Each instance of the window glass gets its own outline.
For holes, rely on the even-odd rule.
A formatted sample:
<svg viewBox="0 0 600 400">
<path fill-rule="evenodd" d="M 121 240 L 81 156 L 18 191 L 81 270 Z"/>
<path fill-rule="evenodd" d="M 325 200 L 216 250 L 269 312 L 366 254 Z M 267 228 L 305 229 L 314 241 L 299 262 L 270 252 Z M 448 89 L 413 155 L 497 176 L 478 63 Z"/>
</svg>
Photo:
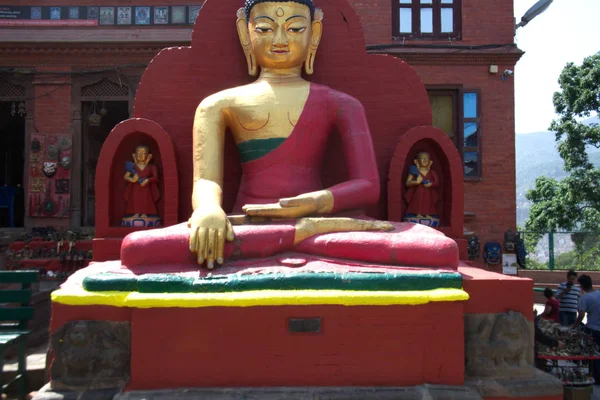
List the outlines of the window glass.
<svg viewBox="0 0 600 400">
<path fill-rule="evenodd" d="M 478 113 L 477 106 L 477 93 L 470 92 L 468 93 L 464 93 L 463 98 L 463 102 L 464 118 L 476 118 Z"/>
<path fill-rule="evenodd" d="M 478 140 L 477 133 L 478 127 L 476 122 L 465 122 L 464 125 L 464 147 L 478 147 Z"/>
<path fill-rule="evenodd" d="M 431 0 L 420 0 L 420 3 L 423 4 L 432 4 L 433 1 Z"/>
<path fill-rule="evenodd" d="M 453 2 L 453 0 L 441 0 L 441 3 L 444 4 L 452 4 Z"/>
<path fill-rule="evenodd" d="M 399 0 L 400 2 L 400 4 L 411 4 L 412 2 L 412 0 Z"/>
<path fill-rule="evenodd" d="M 400 8 L 399 13 L 399 20 L 400 32 L 403 33 L 411 33 L 412 31 L 412 10 L 409 8 Z"/>
<path fill-rule="evenodd" d="M 464 177 L 479 177 L 478 164 L 478 153 L 473 151 L 474 152 L 464 152 Z"/>
<path fill-rule="evenodd" d="M 432 8 L 421 8 L 420 12 L 421 28 L 421 33 L 433 33 L 433 12 Z"/>
<path fill-rule="evenodd" d="M 446 7 L 441 9 L 441 33 L 452 33 L 453 31 L 453 9 L 448 7 Z"/>
</svg>

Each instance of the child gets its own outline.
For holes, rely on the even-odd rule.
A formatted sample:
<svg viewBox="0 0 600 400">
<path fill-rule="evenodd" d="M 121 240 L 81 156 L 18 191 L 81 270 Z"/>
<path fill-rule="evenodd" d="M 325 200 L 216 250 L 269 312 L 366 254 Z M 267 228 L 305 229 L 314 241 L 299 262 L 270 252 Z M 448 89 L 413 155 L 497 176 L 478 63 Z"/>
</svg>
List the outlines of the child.
<svg viewBox="0 0 600 400">
<path fill-rule="evenodd" d="M 554 298 L 554 294 L 551 288 L 546 288 L 544 291 L 544 295 L 547 299 L 544 312 L 541 315 L 541 317 L 547 320 L 551 320 L 555 322 L 559 322 L 559 302 Z"/>
</svg>

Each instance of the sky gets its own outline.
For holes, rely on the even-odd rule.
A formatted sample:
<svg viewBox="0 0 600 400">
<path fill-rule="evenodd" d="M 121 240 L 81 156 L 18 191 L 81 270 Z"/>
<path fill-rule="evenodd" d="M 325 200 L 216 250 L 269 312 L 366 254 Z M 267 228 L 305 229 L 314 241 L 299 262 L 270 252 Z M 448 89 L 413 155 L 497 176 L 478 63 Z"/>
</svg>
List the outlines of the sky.
<svg viewBox="0 0 600 400">
<path fill-rule="evenodd" d="M 584 58 L 600 51 L 600 0 L 555 0 L 548 9 L 525 26 L 518 28 L 515 41 L 519 48 L 526 52 L 515 67 L 514 76 L 515 81 L 516 133 L 525 133 L 546 131 L 555 116 L 552 100 L 553 93 L 559 90 L 558 78 L 567 61 L 581 64 Z M 537 0 L 514 0 L 515 17 L 517 24 L 525 13 Z"/>
</svg>

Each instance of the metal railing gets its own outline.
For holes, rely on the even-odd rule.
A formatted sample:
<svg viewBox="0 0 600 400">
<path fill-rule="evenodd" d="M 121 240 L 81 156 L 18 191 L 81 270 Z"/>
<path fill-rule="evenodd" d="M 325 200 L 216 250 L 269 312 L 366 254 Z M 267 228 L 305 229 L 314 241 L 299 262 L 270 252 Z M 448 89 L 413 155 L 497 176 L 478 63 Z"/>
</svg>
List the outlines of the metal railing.
<svg viewBox="0 0 600 400">
<path fill-rule="evenodd" d="M 526 269 L 559 270 L 566 270 L 570 269 L 581 270 L 600 270 L 600 232 L 534 232 L 520 231 L 520 236 L 523 240 L 527 254 L 526 259 Z"/>
</svg>

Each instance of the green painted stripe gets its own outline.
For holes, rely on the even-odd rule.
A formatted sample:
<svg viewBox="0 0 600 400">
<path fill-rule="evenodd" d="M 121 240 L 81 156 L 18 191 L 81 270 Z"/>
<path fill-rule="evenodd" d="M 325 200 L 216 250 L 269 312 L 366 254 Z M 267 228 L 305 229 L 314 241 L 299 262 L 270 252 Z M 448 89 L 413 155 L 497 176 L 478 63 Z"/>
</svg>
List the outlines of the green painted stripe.
<svg viewBox="0 0 600 400">
<path fill-rule="evenodd" d="M 109 273 L 102 273 L 88 276 L 83 281 L 83 286 L 86 290 L 95 292 L 114 291 L 134 292 L 138 291 L 138 277 L 134 275 L 129 275 Z M 168 275 L 166 274 L 152 274 L 158 278 L 161 275 Z"/>
<path fill-rule="evenodd" d="M 199 278 L 186 277 L 170 274 L 147 274 L 139 277 L 131 276 L 126 277 L 116 274 L 99 274 L 86 277 L 83 282 L 84 289 L 90 291 L 136 291 L 142 293 L 209 293 L 266 290 L 350 290 L 373 291 L 420 291 L 444 288 L 453 288 L 460 289 L 462 285 L 462 276 L 458 273 L 447 273 L 299 273 L 285 274 L 281 273 L 267 274 L 241 274 L 214 276 Z"/>
<path fill-rule="evenodd" d="M 267 138 L 265 139 L 254 139 L 243 142 L 237 144 L 238 151 L 242 162 L 247 162 L 255 160 L 260 158 L 266 155 L 283 143 L 287 139 L 283 138 Z"/>
</svg>

